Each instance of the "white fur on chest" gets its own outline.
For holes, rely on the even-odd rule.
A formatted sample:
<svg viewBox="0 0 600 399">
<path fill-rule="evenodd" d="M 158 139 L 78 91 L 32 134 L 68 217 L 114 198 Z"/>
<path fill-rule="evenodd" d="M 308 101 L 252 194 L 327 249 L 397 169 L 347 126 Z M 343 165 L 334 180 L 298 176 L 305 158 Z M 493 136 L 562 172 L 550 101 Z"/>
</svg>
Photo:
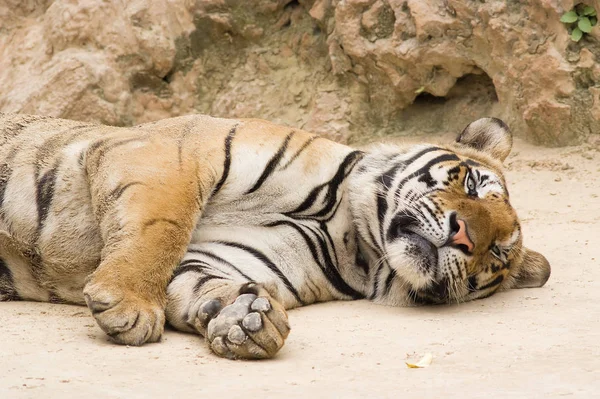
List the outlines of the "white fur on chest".
<svg viewBox="0 0 600 399">
<path fill-rule="evenodd" d="M 335 268 L 345 282 L 350 282 L 353 287 L 361 286 L 363 277 L 355 265 L 356 250 L 353 225 L 347 198 L 343 195 L 345 188 L 341 190 L 340 204 L 331 220 L 295 219 L 284 213 L 297 206 L 306 193 L 294 196 L 294 200 L 284 201 L 275 201 L 271 199 L 263 205 L 255 198 L 251 199 L 249 204 L 244 204 L 244 198 L 234 201 L 235 205 L 220 202 L 208 203 L 204 214 L 198 222 L 191 241 L 190 249 L 206 250 L 223 258 L 235 265 L 255 281 L 260 282 L 278 281 L 282 300 L 287 308 L 298 306 L 297 301 L 265 265 L 264 259 L 258 259 L 251 253 L 225 243 L 234 243 L 257 251 L 274 264 L 289 280 L 296 289 L 305 304 L 336 299 L 346 298 L 326 275 L 328 268 Z"/>
</svg>

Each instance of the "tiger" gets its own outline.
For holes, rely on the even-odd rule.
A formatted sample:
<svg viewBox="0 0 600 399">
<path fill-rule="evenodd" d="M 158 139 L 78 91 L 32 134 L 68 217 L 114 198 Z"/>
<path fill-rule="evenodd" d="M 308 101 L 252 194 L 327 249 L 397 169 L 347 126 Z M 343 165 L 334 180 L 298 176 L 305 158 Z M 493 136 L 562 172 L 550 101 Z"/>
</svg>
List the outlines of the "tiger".
<svg viewBox="0 0 600 399">
<path fill-rule="evenodd" d="M 512 147 L 512 131 L 498 118 L 483 118 L 470 123 L 451 144 L 378 144 L 359 150 L 304 131 L 257 119 L 226 119 L 200 115 L 179 116 L 131 127 L 118 127 L 40 116 L 0 113 L 0 301 L 26 300 L 86 305 L 102 330 L 117 344 L 134 345 L 160 341 L 166 323 L 180 331 L 199 334 L 217 356 L 234 359 L 270 359 L 281 349 L 291 330 L 286 310 L 318 302 L 365 299 L 392 306 L 459 303 L 482 298 L 506 289 L 544 286 L 550 275 L 550 264 L 544 256 L 523 246 L 523 235 L 515 209 L 511 205 L 502 166 Z"/>
</svg>

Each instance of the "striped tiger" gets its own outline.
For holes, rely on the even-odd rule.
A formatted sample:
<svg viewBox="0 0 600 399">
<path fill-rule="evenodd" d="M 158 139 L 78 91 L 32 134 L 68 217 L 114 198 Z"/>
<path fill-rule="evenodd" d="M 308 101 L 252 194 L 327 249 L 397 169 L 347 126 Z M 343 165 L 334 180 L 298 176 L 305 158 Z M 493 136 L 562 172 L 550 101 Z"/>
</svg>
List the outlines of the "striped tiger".
<svg viewBox="0 0 600 399">
<path fill-rule="evenodd" d="M 467 126 L 452 145 L 380 145 L 363 152 L 306 132 L 255 119 L 231 120 L 195 115 L 168 119 L 128 128 L 114 127 L 36 116 L 0 114 L 0 301 L 27 300 L 87 305 L 100 327 L 117 343 L 136 345 L 160 340 L 166 319 L 175 329 L 203 335 L 213 352 L 226 358 L 271 358 L 281 348 L 290 330 L 286 309 L 324 301 L 367 298 L 378 303 L 397 306 L 462 302 L 485 297 L 503 289 L 542 286 L 550 276 L 550 265 L 543 256 L 522 246 L 522 235 L 517 215 L 511 206 L 501 166 L 512 146 L 511 132 L 502 121 L 492 118 L 479 119 Z"/>
</svg>

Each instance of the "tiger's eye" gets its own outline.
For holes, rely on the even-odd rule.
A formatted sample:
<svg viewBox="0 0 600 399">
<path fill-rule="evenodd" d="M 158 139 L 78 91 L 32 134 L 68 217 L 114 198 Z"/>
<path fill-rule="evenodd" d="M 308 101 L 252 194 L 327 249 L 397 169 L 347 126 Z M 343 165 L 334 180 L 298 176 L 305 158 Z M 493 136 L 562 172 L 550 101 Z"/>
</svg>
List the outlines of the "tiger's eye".
<svg viewBox="0 0 600 399">
<path fill-rule="evenodd" d="M 471 174 L 469 173 L 468 177 L 467 175 L 466 185 L 468 192 L 469 195 L 476 195 L 476 190 L 475 192 L 476 187 L 476 183 L 475 180 Z"/>
<path fill-rule="evenodd" d="M 501 259 L 501 255 L 502 256 L 500 248 L 496 245 L 494 245 L 490 250 L 494 256 L 498 258 L 499 259 Z"/>
</svg>

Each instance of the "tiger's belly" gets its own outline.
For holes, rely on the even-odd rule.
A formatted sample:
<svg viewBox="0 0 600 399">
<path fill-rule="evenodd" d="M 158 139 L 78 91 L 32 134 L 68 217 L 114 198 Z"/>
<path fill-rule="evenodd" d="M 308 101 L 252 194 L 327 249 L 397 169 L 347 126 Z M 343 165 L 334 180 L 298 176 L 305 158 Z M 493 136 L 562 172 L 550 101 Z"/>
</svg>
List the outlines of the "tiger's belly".
<svg viewBox="0 0 600 399">
<path fill-rule="evenodd" d="M 5 242 L 0 245 L 0 256 L 12 275 L 12 282 L 20 298 L 32 300 L 77 303 L 84 303 L 82 291 L 86 277 L 93 272 L 99 263 L 101 250 L 103 245 L 98 225 L 93 213 L 87 180 L 84 172 L 77 162 L 66 159 L 58 176 L 54 177 L 50 175 L 57 172 L 49 171 L 46 181 L 52 178 L 52 184 L 35 183 L 28 165 L 21 166 L 15 169 L 11 179 L 5 187 L 4 198 L 0 220 L 0 232 Z"/>
</svg>

